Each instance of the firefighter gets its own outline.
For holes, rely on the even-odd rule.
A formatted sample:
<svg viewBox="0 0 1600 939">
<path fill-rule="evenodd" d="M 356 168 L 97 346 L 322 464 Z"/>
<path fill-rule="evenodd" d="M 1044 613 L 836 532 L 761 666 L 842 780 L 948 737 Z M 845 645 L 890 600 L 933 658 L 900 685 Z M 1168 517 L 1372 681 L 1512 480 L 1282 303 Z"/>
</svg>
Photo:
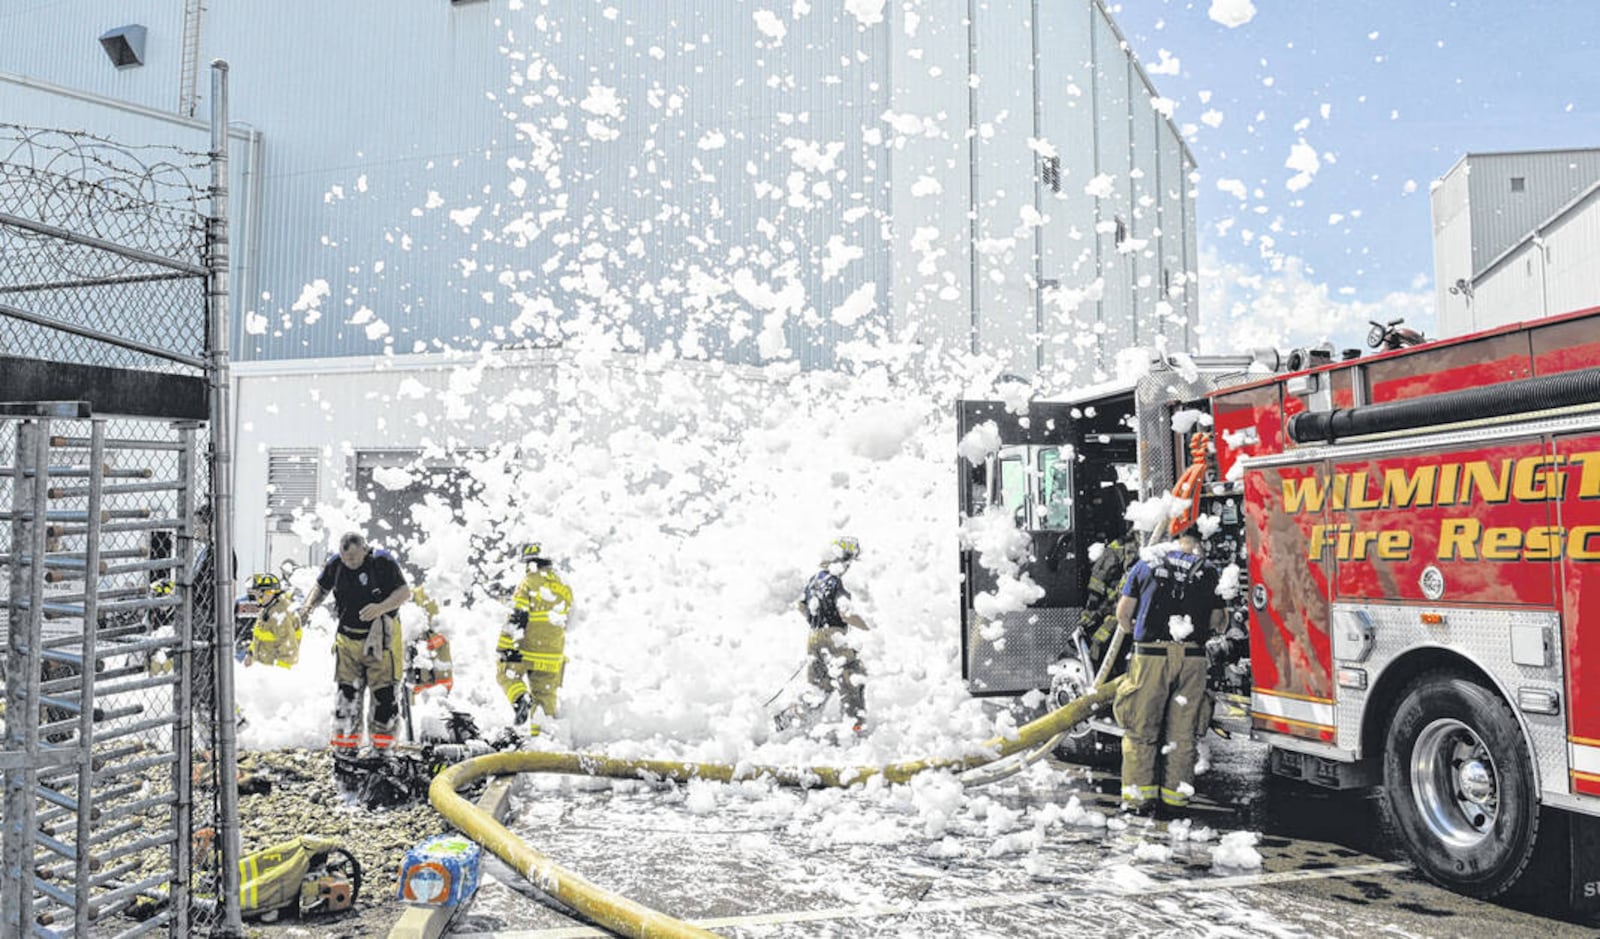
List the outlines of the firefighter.
<svg viewBox="0 0 1600 939">
<path fill-rule="evenodd" d="M 1113 713 L 1124 730 L 1122 746 L 1122 809 L 1137 814 L 1149 813 L 1157 799 L 1167 808 L 1183 810 L 1192 796 L 1198 725 L 1206 692 L 1206 641 L 1221 624 L 1223 606 L 1217 592 L 1219 573 L 1204 561 L 1200 530 L 1192 525 L 1180 534 L 1175 545 L 1154 560 L 1137 562 L 1125 579 L 1116 611 L 1120 630 L 1133 635 L 1134 649 L 1128 673 L 1114 700 Z"/>
<path fill-rule="evenodd" d="M 1115 610 L 1123 581 L 1128 571 L 1138 559 L 1139 540 L 1136 532 L 1131 531 L 1119 539 L 1111 540 L 1091 567 L 1087 587 L 1087 595 L 1083 617 L 1088 636 L 1092 662 L 1097 669 L 1119 624 Z M 1108 677 L 1121 672 L 1117 667 Z"/>
<path fill-rule="evenodd" d="M 149 612 L 150 632 L 151 638 L 165 638 L 173 635 L 172 626 L 176 618 L 176 610 L 173 606 L 152 607 Z M 147 672 L 152 676 L 171 673 L 174 667 L 168 649 L 154 649 L 147 653 L 146 662 Z M 175 588 L 174 581 L 168 577 L 151 582 L 148 589 L 151 599 L 164 600 L 173 596 Z"/>
<path fill-rule="evenodd" d="M 513 608 L 497 644 L 499 663 L 496 680 L 513 707 L 517 725 L 527 721 L 530 736 L 540 735 L 541 729 L 536 709 L 549 719 L 557 715 L 557 693 L 561 685 L 566 661 L 564 653 L 565 631 L 571 613 L 572 591 L 553 570 L 553 561 L 543 554 L 540 544 L 528 543 L 519 551 L 527 571 L 513 593 Z"/>
<path fill-rule="evenodd" d="M 248 591 L 250 599 L 257 604 L 258 611 L 251 628 L 250 638 L 243 664 L 247 667 L 258 662 L 288 669 L 297 663 L 302 634 L 301 620 L 293 605 L 291 595 L 278 576 L 268 573 L 253 575 Z"/>
<path fill-rule="evenodd" d="M 822 567 L 807 583 L 797 606 L 811 627 L 807 645 L 810 662 L 807 681 L 823 695 L 837 695 L 843 715 L 853 722 L 852 730 L 858 736 L 865 733 L 865 672 L 848 629 L 868 630 L 864 619 L 854 612 L 852 598 L 842 579 L 852 563 L 860 554 L 860 544 L 855 537 L 841 536 L 832 541 L 824 555 Z"/>
<path fill-rule="evenodd" d="M 371 548 L 362 534 L 352 531 L 341 536 L 339 552 L 329 558 L 299 613 L 304 622 L 330 592 L 334 597 L 338 620 L 334 646 L 337 697 L 330 743 L 336 755 L 351 756 L 360 746 L 366 694 L 370 691 L 371 705 L 367 726 L 374 749 L 392 749 L 401 715 L 399 693 L 402 671 L 402 638 L 396 610 L 410 598 L 411 591 L 396 559 L 386 550 Z"/>
<path fill-rule="evenodd" d="M 427 614 L 427 627 L 418 639 L 407 647 L 408 666 L 407 679 L 414 699 L 427 689 L 440 688 L 447 692 L 453 689 L 453 666 L 449 641 L 437 627 L 438 603 L 419 585 L 412 590 L 411 600 Z"/>
</svg>

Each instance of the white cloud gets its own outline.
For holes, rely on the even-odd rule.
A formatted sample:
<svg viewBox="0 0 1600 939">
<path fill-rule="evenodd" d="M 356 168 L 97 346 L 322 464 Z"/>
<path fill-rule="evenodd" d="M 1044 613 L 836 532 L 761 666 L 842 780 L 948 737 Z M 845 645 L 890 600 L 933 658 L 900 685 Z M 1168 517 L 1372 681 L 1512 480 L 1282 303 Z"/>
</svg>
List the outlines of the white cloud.
<svg viewBox="0 0 1600 939">
<path fill-rule="evenodd" d="M 1394 291 L 1376 301 L 1348 300 L 1337 297 L 1337 290 L 1326 283 L 1316 282 L 1306 276 L 1302 259 L 1292 256 L 1275 257 L 1270 274 L 1241 264 L 1221 261 L 1213 248 L 1204 247 L 1200 259 L 1200 344 L 1202 352 L 1230 352 L 1257 347 L 1310 347 L 1329 340 L 1339 349 L 1362 346 L 1370 320 L 1404 317 L 1408 325 L 1432 337 L 1435 327 L 1434 296 L 1425 282 L 1412 291 Z"/>
</svg>

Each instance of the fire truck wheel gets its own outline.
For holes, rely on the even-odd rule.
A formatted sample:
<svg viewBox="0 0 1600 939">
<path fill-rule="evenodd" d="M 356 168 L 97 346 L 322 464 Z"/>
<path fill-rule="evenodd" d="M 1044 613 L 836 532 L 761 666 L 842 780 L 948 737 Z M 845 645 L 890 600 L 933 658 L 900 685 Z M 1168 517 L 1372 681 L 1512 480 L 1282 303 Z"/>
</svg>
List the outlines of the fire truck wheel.
<svg viewBox="0 0 1600 939">
<path fill-rule="evenodd" d="M 1484 899 L 1497 896 L 1512 888 L 1532 860 L 1539 823 L 1531 755 L 1512 710 L 1495 692 L 1454 672 L 1435 672 L 1422 675 L 1407 688 L 1389 723 L 1384 752 L 1384 798 L 1394 829 L 1413 860 L 1427 876 L 1459 892 Z"/>
</svg>

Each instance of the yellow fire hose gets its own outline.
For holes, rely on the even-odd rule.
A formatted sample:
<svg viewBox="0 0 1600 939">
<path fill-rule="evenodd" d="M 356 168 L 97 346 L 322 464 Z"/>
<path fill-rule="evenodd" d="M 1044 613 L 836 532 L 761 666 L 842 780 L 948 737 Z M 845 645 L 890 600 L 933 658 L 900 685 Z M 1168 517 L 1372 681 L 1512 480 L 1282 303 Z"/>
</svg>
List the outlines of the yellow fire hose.
<svg viewBox="0 0 1600 939">
<path fill-rule="evenodd" d="M 1118 678 L 1018 729 L 1015 737 L 995 737 L 982 744 L 983 753 L 960 758 L 915 760 L 878 767 L 778 767 L 668 761 L 619 759 L 593 754 L 516 751 L 488 754 L 448 767 L 431 782 L 430 799 L 435 808 L 464 833 L 498 856 L 540 889 L 598 925 L 634 939 L 713 937 L 717 934 L 673 918 L 598 887 L 562 867 L 518 838 L 491 816 L 457 794 L 457 790 L 489 775 L 540 772 L 684 782 L 697 778 L 724 782 L 769 777 L 781 785 L 807 788 L 848 786 L 879 776 L 892 783 L 902 783 L 927 770 L 964 771 L 1037 746 L 1079 724 L 1112 699 L 1122 680 Z"/>
</svg>

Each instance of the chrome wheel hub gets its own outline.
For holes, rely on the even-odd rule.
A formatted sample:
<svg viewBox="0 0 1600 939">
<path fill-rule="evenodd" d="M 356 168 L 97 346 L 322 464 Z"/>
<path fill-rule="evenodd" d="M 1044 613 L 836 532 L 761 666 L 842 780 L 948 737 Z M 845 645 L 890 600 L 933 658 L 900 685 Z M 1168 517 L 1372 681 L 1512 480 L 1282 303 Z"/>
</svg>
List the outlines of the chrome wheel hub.
<svg viewBox="0 0 1600 939">
<path fill-rule="evenodd" d="M 1486 745 L 1471 726 L 1452 718 L 1441 718 L 1427 725 L 1418 736 L 1412 752 L 1411 794 L 1424 822 L 1435 836 L 1452 847 L 1470 849 L 1491 836 L 1498 815 L 1500 779 Z"/>
</svg>

